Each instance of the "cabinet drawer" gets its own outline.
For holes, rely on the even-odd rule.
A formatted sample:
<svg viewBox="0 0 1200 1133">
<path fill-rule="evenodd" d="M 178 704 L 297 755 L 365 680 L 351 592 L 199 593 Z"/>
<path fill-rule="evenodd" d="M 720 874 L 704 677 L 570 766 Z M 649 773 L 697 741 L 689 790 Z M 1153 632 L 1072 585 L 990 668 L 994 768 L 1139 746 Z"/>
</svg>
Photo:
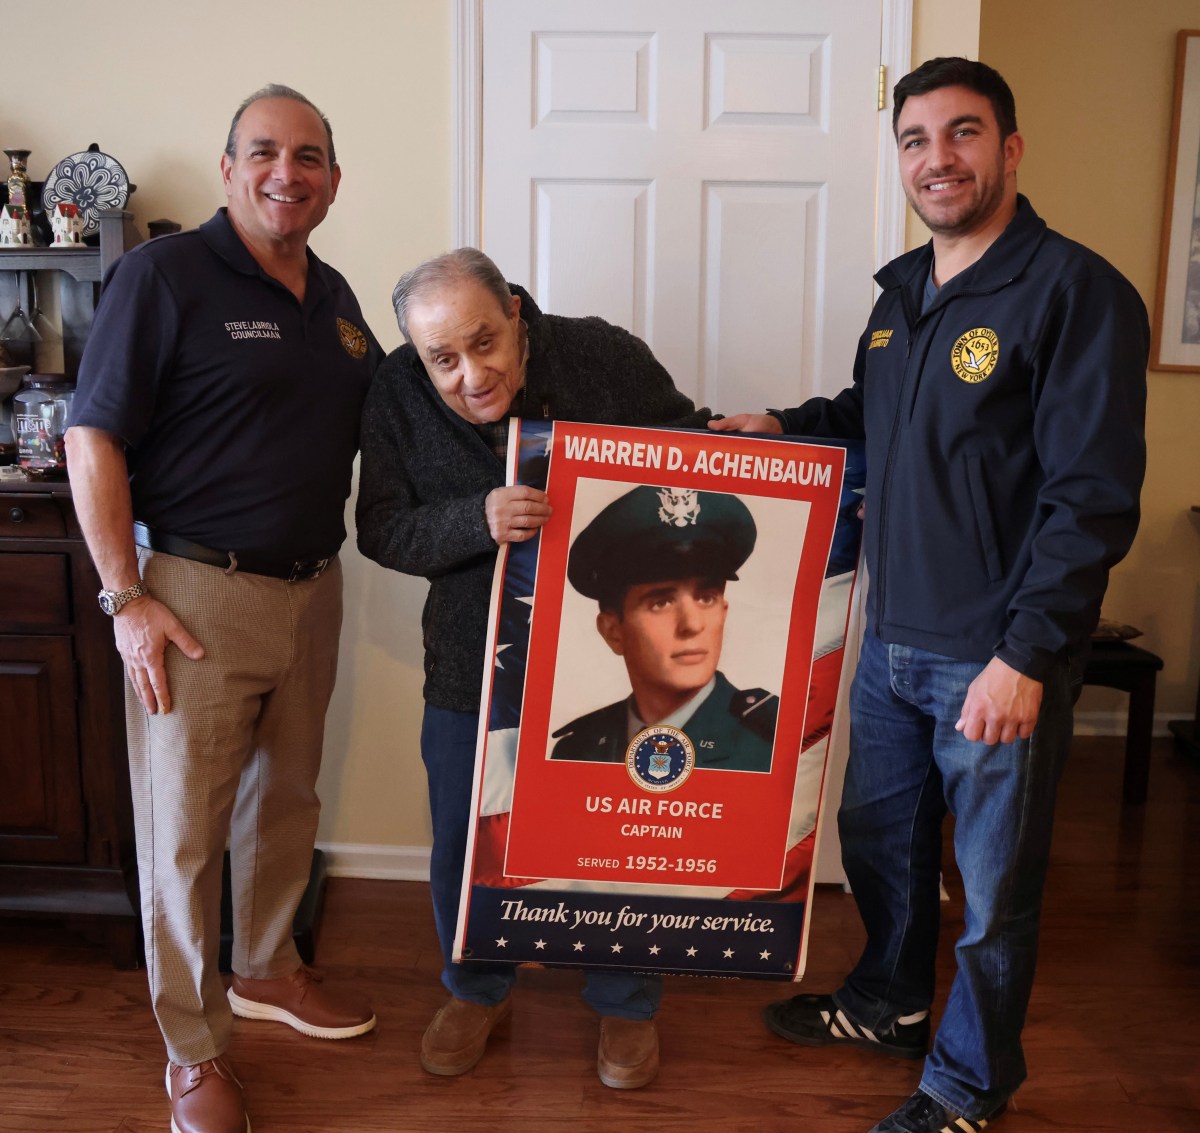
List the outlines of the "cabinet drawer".
<svg viewBox="0 0 1200 1133">
<path fill-rule="evenodd" d="M 54 498 L 12 493 L 0 495 L 0 538 L 49 538 L 66 536 L 66 525 L 62 514 Z"/>
<path fill-rule="evenodd" d="M 11 632 L 17 630 L 67 626 L 72 620 L 69 584 L 69 558 L 66 554 L 0 554 L 0 631 Z"/>
</svg>

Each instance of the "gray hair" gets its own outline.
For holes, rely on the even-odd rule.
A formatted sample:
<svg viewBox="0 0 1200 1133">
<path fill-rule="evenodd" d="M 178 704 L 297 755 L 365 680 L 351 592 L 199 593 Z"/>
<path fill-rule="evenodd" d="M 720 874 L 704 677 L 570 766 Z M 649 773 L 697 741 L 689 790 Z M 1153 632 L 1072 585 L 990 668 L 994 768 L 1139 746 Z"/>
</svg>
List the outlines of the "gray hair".
<svg viewBox="0 0 1200 1133">
<path fill-rule="evenodd" d="M 330 167 L 336 165 L 336 157 L 331 124 L 326 115 L 304 95 L 292 88 L 282 84 L 272 83 L 266 85 L 249 96 L 240 104 L 234 115 L 230 126 L 224 152 L 231 161 L 236 157 L 237 129 L 244 112 L 255 102 L 265 99 L 288 99 L 299 103 L 313 110 L 321 120 L 325 127 L 327 135 L 329 163 Z"/>
<path fill-rule="evenodd" d="M 507 317 L 512 297 L 512 293 L 503 275 L 493 261 L 481 251 L 472 247 L 463 247 L 450 252 L 428 259 L 403 275 L 393 289 L 392 302 L 399 327 L 406 341 L 411 343 L 408 325 L 408 312 L 413 301 L 441 287 L 462 281 L 473 281 L 478 283 L 494 296 Z"/>
</svg>

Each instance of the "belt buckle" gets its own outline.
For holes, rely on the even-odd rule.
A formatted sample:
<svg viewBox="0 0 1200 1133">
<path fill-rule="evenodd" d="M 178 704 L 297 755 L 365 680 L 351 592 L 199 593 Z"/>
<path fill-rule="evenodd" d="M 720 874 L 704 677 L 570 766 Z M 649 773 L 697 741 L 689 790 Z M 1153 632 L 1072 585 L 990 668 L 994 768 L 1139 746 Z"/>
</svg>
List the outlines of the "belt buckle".
<svg viewBox="0 0 1200 1133">
<path fill-rule="evenodd" d="M 314 580 L 320 576 L 331 560 L 327 558 L 305 562 L 295 562 L 287 579 L 290 582 Z"/>
</svg>

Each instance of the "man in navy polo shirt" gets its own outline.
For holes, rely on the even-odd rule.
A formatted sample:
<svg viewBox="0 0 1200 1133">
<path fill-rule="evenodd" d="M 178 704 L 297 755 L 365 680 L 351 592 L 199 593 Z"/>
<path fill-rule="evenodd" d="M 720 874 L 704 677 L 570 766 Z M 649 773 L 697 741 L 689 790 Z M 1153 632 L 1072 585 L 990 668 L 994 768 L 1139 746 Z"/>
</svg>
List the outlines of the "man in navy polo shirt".
<svg viewBox="0 0 1200 1133">
<path fill-rule="evenodd" d="M 325 987 L 301 962 L 292 939 L 293 918 L 307 882 L 319 811 L 316 789 L 326 708 L 334 685 L 341 614 L 340 548 L 362 405 L 381 352 L 346 281 L 307 249 L 308 235 L 323 221 L 340 181 L 329 122 L 302 94 L 271 85 L 245 100 L 233 120 L 221 166 L 229 204 L 199 229 L 149 242 L 123 256 L 107 277 L 85 354 L 67 447 L 75 506 L 104 587 L 99 603 L 110 614 L 127 673 L 127 723 L 148 976 L 156 1015 L 170 1055 L 166 1079 L 175 1133 L 239 1133 L 250 1128 L 239 1085 L 226 1058 L 233 1015 L 280 1021 L 310 1036 L 336 1040 L 364 1033 L 376 1024 L 369 1006 Z M 234 916 L 233 983 L 227 997 L 218 969 L 222 854 L 230 841 Z"/>
</svg>

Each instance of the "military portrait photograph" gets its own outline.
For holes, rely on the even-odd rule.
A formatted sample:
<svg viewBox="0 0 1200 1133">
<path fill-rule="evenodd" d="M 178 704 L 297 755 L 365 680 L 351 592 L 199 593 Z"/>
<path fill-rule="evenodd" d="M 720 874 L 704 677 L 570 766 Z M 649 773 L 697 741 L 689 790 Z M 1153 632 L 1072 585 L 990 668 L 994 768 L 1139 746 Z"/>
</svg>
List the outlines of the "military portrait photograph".
<svg viewBox="0 0 1200 1133">
<path fill-rule="evenodd" d="M 581 478 L 577 484 L 557 652 L 547 755 L 552 760 L 625 763 L 629 742 L 646 727 L 664 725 L 682 729 L 693 743 L 697 768 L 769 773 L 799 552 L 807 523 L 807 502 L 656 485 Z"/>
</svg>

